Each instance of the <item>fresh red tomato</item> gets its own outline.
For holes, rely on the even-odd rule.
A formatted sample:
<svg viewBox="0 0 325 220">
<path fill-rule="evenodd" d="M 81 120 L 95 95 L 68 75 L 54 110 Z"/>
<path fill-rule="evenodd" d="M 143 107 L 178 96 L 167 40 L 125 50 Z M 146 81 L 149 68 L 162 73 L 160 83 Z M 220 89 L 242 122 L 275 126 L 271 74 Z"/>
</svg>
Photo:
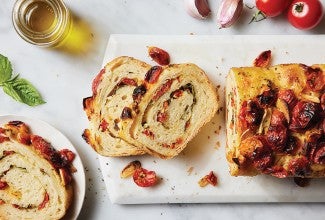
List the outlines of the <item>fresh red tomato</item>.
<svg viewBox="0 0 325 220">
<path fill-rule="evenodd" d="M 256 0 L 256 7 L 262 12 L 263 12 L 266 17 L 274 17 L 279 15 L 287 9 L 290 4 L 292 0 Z"/>
<path fill-rule="evenodd" d="M 313 28 L 319 24 L 323 16 L 323 7 L 320 1 L 318 0 L 294 0 L 290 6 L 288 12 L 288 19 L 291 24 L 296 28 L 305 30 Z"/>
<path fill-rule="evenodd" d="M 149 171 L 143 168 L 140 168 L 136 169 L 133 175 L 133 179 L 136 184 L 141 187 L 149 187 L 155 185 L 157 182 L 157 177 L 155 172 L 153 171 Z"/>
</svg>

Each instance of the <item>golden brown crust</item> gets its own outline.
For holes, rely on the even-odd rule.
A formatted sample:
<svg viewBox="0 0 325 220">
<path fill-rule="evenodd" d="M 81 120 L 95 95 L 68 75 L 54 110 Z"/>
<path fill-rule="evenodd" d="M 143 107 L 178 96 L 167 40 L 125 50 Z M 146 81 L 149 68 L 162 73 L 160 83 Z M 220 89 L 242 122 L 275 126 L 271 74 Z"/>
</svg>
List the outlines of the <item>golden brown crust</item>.
<svg viewBox="0 0 325 220">
<path fill-rule="evenodd" d="M 324 144 L 324 109 L 321 102 L 325 87 L 324 75 L 325 65 L 318 65 L 308 66 L 301 64 L 283 64 L 267 68 L 251 67 L 232 68 L 227 77 L 226 97 L 227 113 L 227 138 L 226 157 L 228 161 L 231 175 L 236 176 L 249 176 L 263 173 L 281 178 L 288 177 L 325 177 Z"/>
</svg>

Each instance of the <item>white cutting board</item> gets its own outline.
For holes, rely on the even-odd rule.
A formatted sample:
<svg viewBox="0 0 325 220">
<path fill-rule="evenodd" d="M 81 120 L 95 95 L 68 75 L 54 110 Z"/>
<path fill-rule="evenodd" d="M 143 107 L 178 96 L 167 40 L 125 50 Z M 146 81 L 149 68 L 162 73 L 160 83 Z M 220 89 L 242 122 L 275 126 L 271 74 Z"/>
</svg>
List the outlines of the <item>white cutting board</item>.
<svg viewBox="0 0 325 220">
<path fill-rule="evenodd" d="M 180 155 L 170 160 L 164 160 L 148 156 L 144 156 L 117 158 L 99 157 L 101 168 L 111 202 L 123 204 L 158 203 L 208 203 L 243 202 L 325 202 L 325 179 L 312 180 L 309 186 L 301 188 L 295 185 L 292 179 L 279 179 L 265 175 L 254 177 L 233 177 L 229 175 L 228 168 L 225 157 L 225 129 L 224 110 L 207 124 Z M 316 63 L 325 63 L 325 43 L 324 36 L 313 35 L 307 36 L 266 36 L 262 35 L 248 36 L 197 36 L 193 35 L 183 36 L 111 35 L 109 40 L 104 58 L 103 65 L 114 58 L 122 55 L 135 57 L 152 65 L 156 65 L 147 54 L 147 46 L 156 46 L 168 51 L 171 57 L 171 63 L 193 62 L 202 68 L 216 86 L 220 85 L 219 94 L 220 98 L 224 103 L 224 92 L 225 78 L 230 67 L 241 66 L 250 66 L 255 58 L 264 50 L 272 49 L 272 64 L 289 63 L 304 63 L 308 65 Z M 120 179 L 120 171 L 132 160 L 139 160 L 144 168 L 155 171 L 162 179 L 156 187 L 146 188 L 138 187 L 133 181 L 132 177 L 128 179 Z M 198 185 L 198 181 L 212 170 L 218 177 L 218 185 L 214 187 L 210 185 L 202 188 Z"/>
</svg>

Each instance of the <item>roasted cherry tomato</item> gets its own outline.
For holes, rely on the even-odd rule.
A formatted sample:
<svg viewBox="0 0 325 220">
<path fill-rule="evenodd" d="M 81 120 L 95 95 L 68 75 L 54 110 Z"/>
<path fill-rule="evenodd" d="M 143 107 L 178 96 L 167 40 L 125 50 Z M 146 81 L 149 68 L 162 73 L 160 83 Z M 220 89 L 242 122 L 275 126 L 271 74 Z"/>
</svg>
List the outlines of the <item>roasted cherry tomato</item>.
<svg viewBox="0 0 325 220">
<path fill-rule="evenodd" d="M 143 168 L 140 168 L 136 169 L 133 175 L 133 179 L 136 184 L 141 187 L 149 187 L 155 185 L 157 182 L 157 177 L 155 172 L 153 171 L 149 171 Z"/>
<path fill-rule="evenodd" d="M 148 47 L 148 52 L 150 57 L 156 62 L 160 65 L 168 65 L 170 62 L 170 57 L 168 52 L 160 48 L 152 46 Z"/>
<path fill-rule="evenodd" d="M 279 15 L 287 9 L 290 4 L 292 0 L 256 0 L 256 7 L 262 12 L 263 12 L 266 17 L 274 17 Z"/>
<path fill-rule="evenodd" d="M 294 0 L 290 6 L 288 12 L 288 19 L 291 24 L 295 27 L 299 29 L 307 30 L 316 27 L 320 22 L 323 16 L 323 7 L 320 1 L 318 0 Z"/>
</svg>

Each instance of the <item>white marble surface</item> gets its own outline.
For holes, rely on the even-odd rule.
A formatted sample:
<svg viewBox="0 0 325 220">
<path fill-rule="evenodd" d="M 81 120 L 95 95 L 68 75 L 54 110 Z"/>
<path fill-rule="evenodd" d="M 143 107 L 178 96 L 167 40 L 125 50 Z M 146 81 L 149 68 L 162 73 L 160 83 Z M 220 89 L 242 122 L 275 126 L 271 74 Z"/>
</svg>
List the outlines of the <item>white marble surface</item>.
<svg viewBox="0 0 325 220">
<path fill-rule="evenodd" d="M 11 11 L 14 0 L 2 0 L 0 6 L 0 53 L 8 56 L 13 63 L 15 72 L 20 73 L 22 77 L 29 79 L 39 89 L 47 103 L 41 106 L 33 108 L 15 102 L 0 91 L 0 114 L 15 114 L 38 118 L 47 121 L 65 134 L 78 149 L 86 168 L 87 184 L 86 196 L 80 219 L 131 219 L 135 218 L 148 219 L 260 219 L 324 219 L 325 211 L 323 204 L 196 204 L 132 205 L 112 205 L 108 198 L 99 168 L 97 156 L 80 137 L 87 123 L 82 107 L 81 100 L 90 94 L 90 82 L 99 69 L 109 35 L 114 33 L 125 34 L 167 34 L 171 35 L 182 34 L 218 35 L 219 34 L 321 34 L 325 33 L 325 19 L 316 29 L 309 31 L 299 31 L 290 26 L 286 21 L 284 16 L 247 25 L 253 11 L 246 8 L 240 22 L 229 29 L 218 29 L 215 16 L 220 1 L 209 1 L 213 11 L 211 19 L 203 21 L 196 20 L 188 16 L 185 11 L 181 0 L 143 0 L 139 1 L 131 0 L 116 1 L 110 0 L 66 0 L 67 4 L 73 12 L 89 24 L 93 35 L 92 47 L 88 52 L 78 56 L 72 56 L 58 51 L 39 48 L 24 42 L 16 33 L 11 22 Z M 244 2 L 252 6 L 253 0 L 248 0 Z"/>
</svg>

